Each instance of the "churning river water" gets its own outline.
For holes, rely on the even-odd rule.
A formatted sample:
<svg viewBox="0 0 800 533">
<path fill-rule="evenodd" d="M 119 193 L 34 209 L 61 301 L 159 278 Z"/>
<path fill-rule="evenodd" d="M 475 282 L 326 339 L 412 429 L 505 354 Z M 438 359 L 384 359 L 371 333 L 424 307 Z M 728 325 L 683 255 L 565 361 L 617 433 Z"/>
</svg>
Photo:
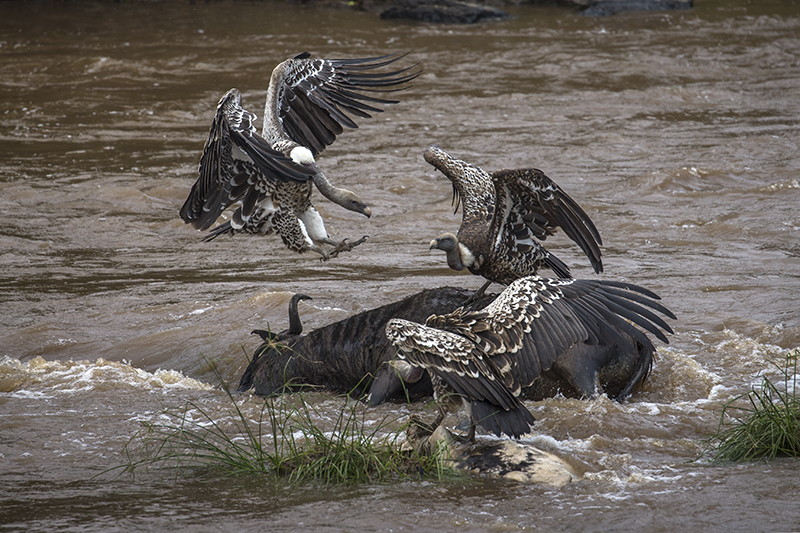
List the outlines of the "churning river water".
<svg viewBox="0 0 800 533">
<path fill-rule="evenodd" d="M 512 7 L 513 19 L 468 27 L 381 20 L 373 13 L 266 2 L 152 3 L 1 2 L 0 20 L 0 531 L 523 531 L 800 531 L 800 462 L 790 459 L 722 467 L 695 460 L 719 419 L 723 404 L 778 371 L 776 365 L 800 340 L 800 4 L 786 1 L 696 0 L 693 11 L 630 14 L 592 20 L 561 8 Z M 443 254 L 428 252 L 429 239 L 458 227 L 449 183 L 421 159 L 429 143 L 487 169 L 540 167 L 586 209 L 604 236 L 605 279 L 630 281 L 655 290 L 678 317 L 668 346 L 660 344 L 652 375 L 642 388 L 621 406 L 603 397 L 590 401 L 559 398 L 528 404 L 538 421 L 528 441 L 564 457 L 584 476 L 563 489 L 498 482 L 406 482 L 350 488 L 281 488 L 255 477 L 221 479 L 152 471 L 135 476 L 96 475 L 125 461 L 122 449 L 142 424 L 190 401 L 224 417 L 229 404 L 214 371 L 234 385 L 257 343 L 252 328 L 285 329 L 288 299 L 296 291 L 314 297 L 300 306 L 308 330 L 428 288 L 450 285 L 477 288 L 483 280 L 448 270 Z M 371 236 L 365 244 L 326 263 L 286 251 L 276 237 L 220 239 L 207 243 L 177 216 L 191 186 L 218 98 L 233 86 L 242 90 L 244 106 L 261 115 L 270 72 L 277 63 L 304 50 L 323 57 L 365 57 L 412 49 L 406 64 L 419 61 L 425 70 L 394 106 L 343 135 L 318 159 L 332 181 L 358 192 L 372 207 L 371 219 L 316 201 L 334 237 Z M 549 245 L 581 277 L 595 277 L 575 245 L 559 234 Z M 375 419 L 431 410 L 423 403 L 362 408 Z M 341 408 L 341 397 L 319 392 L 311 397 L 323 413 Z M 258 412 L 260 399 L 244 397 L 244 413 Z"/>
</svg>

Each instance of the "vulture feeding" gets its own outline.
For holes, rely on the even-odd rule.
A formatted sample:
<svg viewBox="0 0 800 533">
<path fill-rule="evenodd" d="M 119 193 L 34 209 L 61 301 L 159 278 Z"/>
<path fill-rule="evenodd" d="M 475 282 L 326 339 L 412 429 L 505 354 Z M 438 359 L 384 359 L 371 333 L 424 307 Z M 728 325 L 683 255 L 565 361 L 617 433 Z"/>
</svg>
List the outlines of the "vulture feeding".
<svg viewBox="0 0 800 533">
<path fill-rule="evenodd" d="M 421 73 L 414 67 L 388 71 L 377 70 L 402 58 L 407 54 L 358 59 L 314 59 L 306 52 L 280 63 L 272 73 L 267 94 L 262 132 L 258 135 L 255 125 L 256 115 L 242 108 L 240 91 L 230 89 L 220 100 L 200 161 L 198 178 L 180 211 L 181 218 L 201 231 L 210 228 L 226 208 L 238 202 L 239 206 L 228 221 L 211 230 L 204 240 L 210 240 L 224 233 L 279 234 L 288 249 L 300 253 L 311 250 L 328 259 L 363 242 L 365 237 L 351 243 L 347 239 L 337 242 L 328 235 L 321 217 L 311 202 L 312 182 L 323 195 L 340 206 L 368 217 L 372 215 L 369 208 L 354 192 L 332 185 L 314 159 L 342 133 L 344 127 L 358 128 L 352 117 L 371 118 L 370 113 L 383 111 L 377 105 L 398 102 L 370 95 L 401 90 Z"/>
<path fill-rule="evenodd" d="M 650 340 L 636 325 L 663 341 L 669 342 L 662 330 L 672 333 L 671 327 L 654 311 L 674 319 L 673 313 L 655 300 L 660 298 L 649 290 L 629 283 L 597 280 L 552 279 L 530 276 L 514 281 L 488 306 L 478 311 L 465 311 L 462 307 L 448 314 L 430 316 L 424 325 L 400 319 L 392 319 L 386 326 L 386 337 L 397 347 L 398 369 L 406 380 L 421 369 L 428 369 L 440 412 L 432 427 L 440 425 L 449 411 L 463 402 L 472 421 L 467 438 L 473 441 L 476 423 L 496 435 L 504 434 L 518 438 L 529 431 L 535 419 L 518 398 L 522 389 L 531 385 L 540 373 L 548 370 L 559 355 L 575 344 L 603 345 L 617 332 L 627 334 L 643 345 L 654 349 Z"/>
<path fill-rule="evenodd" d="M 452 183 L 455 209 L 463 205 L 462 222 L 457 235 L 445 233 L 430 243 L 430 249 L 440 249 L 446 252 L 449 267 L 455 270 L 469 269 L 471 273 L 484 277 L 487 281 L 477 294 L 482 294 L 491 282 L 507 285 L 519 278 L 536 274 L 541 266 L 548 266 L 559 278 L 571 278 L 569 267 L 542 246 L 538 241 L 543 241 L 560 227 L 570 239 L 577 243 L 589 259 L 595 272 L 603 271 L 600 247 L 603 243 L 598 231 L 589 217 L 577 203 L 541 171 L 536 169 L 500 170 L 491 174 L 478 167 L 454 158 L 434 144 L 424 152 L 424 160 L 443 173 Z"/>
</svg>

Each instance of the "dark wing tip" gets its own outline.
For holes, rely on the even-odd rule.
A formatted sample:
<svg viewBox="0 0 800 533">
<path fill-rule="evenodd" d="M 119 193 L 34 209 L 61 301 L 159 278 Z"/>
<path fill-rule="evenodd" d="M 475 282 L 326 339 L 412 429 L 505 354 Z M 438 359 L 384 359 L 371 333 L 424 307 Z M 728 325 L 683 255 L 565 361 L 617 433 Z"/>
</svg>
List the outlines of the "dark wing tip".
<svg viewBox="0 0 800 533">
<path fill-rule="evenodd" d="M 510 410 L 505 410 L 501 409 L 487 401 L 472 401 L 471 404 L 473 419 L 475 423 L 480 425 L 485 429 L 499 437 L 502 433 L 518 439 L 523 435 L 530 432 L 530 430 L 535 421 L 534 417 L 526 407 L 520 403 Z"/>
<path fill-rule="evenodd" d="M 203 238 L 201 242 L 209 242 L 213 240 L 218 236 L 230 233 L 233 236 L 233 229 L 229 220 L 228 222 L 223 223 L 209 231 L 207 235 Z"/>
</svg>

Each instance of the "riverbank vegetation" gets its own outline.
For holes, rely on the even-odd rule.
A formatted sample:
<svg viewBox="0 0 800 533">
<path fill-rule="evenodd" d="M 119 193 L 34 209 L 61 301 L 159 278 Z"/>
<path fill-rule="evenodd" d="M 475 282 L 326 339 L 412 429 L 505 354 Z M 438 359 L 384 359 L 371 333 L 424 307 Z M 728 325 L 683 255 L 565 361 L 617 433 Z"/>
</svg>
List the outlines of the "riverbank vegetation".
<svg viewBox="0 0 800 533">
<path fill-rule="evenodd" d="M 222 476 L 265 475 L 292 484 L 312 481 L 327 484 L 353 484 L 385 482 L 400 479 L 442 479 L 458 476 L 457 471 L 446 464 L 446 454 L 444 450 L 426 456 L 401 446 L 406 427 L 393 420 L 368 421 L 363 404 L 344 396 L 340 410 L 331 416 L 329 405 L 324 414 L 317 411 L 305 393 L 276 396 L 264 399 L 258 416 L 251 415 L 252 407 L 244 408 L 243 403 L 252 400 L 250 396 L 235 398 L 226 387 L 224 392 L 230 399 L 230 407 L 222 414 L 196 401 L 188 401 L 182 408 L 165 410 L 155 421 L 143 421 L 141 430 L 125 445 L 126 463 L 115 469 L 133 474 L 144 469 L 169 469 L 181 474 L 190 471 Z"/>
<path fill-rule="evenodd" d="M 800 359 L 800 349 L 796 349 L 788 354 L 782 365 L 777 365 L 779 372 L 779 380 L 772 380 L 763 375 L 760 385 L 726 403 L 723 407 L 717 431 L 709 438 L 705 452 L 716 463 L 750 461 L 760 459 L 773 459 L 779 457 L 800 457 L 800 399 L 797 388 L 798 380 L 798 359 Z"/>
</svg>

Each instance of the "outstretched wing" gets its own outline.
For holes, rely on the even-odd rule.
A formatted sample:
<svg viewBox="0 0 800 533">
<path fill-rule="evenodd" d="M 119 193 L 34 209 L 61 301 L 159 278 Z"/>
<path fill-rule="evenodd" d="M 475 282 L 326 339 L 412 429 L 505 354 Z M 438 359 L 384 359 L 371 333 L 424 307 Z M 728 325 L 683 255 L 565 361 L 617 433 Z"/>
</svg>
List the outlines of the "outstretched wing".
<svg viewBox="0 0 800 533">
<path fill-rule="evenodd" d="M 455 158 L 434 144 L 429 146 L 424 153 L 424 160 L 444 174 L 452 182 L 454 212 L 458 212 L 459 206 L 463 205 L 462 227 L 460 231 L 464 231 L 471 222 L 486 223 L 492 220 L 495 212 L 496 195 L 491 175 L 479 167 Z"/>
<path fill-rule="evenodd" d="M 408 54 L 400 53 L 378 57 L 358 59 L 312 59 L 308 53 L 303 53 L 278 65 L 272 75 L 268 104 L 273 106 L 272 113 L 277 117 L 285 133 L 295 142 L 310 149 L 315 157 L 334 141 L 343 131 L 343 127 L 358 128 L 352 117 L 371 118 L 370 113 L 383 112 L 377 105 L 397 103 L 397 101 L 368 95 L 363 93 L 385 93 L 404 89 L 403 85 L 419 76 L 422 71 L 415 66 L 386 72 L 375 72 L 380 68 L 391 64 Z"/>
<path fill-rule="evenodd" d="M 613 326 L 625 331 L 638 340 L 646 338 L 639 329 L 633 327 L 631 323 L 654 335 L 663 342 L 668 344 L 669 342 L 663 331 L 673 334 L 673 330 L 655 311 L 671 319 L 676 319 L 675 315 L 667 308 L 658 302 L 659 296 L 645 288 L 630 283 L 605 280 L 551 280 L 551 282 L 559 286 L 567 301 L 575 308 L 588 308 Z"/>
<path fill-rule="evenodd" d="M 581 342 L 596 344 L 600 342 L 595 334 L 594 317 L 577 311 L 566 302 L 558 287 L 550 287 L 547 282 L 555 281 L 532 276 L 515 281 L 488 306 L 480 311 L 464 312 L 459 309 L 449 314 L 429 317 L 426 325 L 461 335 L 475 343 L 490 356 L 503 377 L 504 384 L 513 394 L 518 395 L 522 388 L 529 386 L 543 372 L 549 370 L 555 359 L 570 347 Z"/>
<path fill-rule="evenodd" d="M 201 230 L 209 228 L 227 207 L 255 188 L 266 191 L 275 183 L 291 181 L 302 182 L 312 178 L 315 169 L 297 164 L 281 153 L 272 149 L 266 141 L 257 134 L 254 122 L 257 116 L 241 108 L 241 95 L 237 89 L 231 89 L 220 100 L 199 165 L 199 175 L 180 211 L 181 219 Z"/>
<path fill-rule="evenodd" d="M 672 334 L 671 328 L 654 310 L 670 318 L 675 318 L 671 311 L 657 302 L 658 296 L 647 290 L 632 284 L 597 280 L 559 280 L 531 276 L 513 282 L 488 306 L 480 311 L 465 312 L 459 309 L 449 314 L 429 317 L 426 325 L 448 331 L 477 345 L 482 353 L 488 354 L 501 375 L 506 386 L 515 396 L 523 388 L 531 385 L 541 372 L 548 370 L 558 356 L 576 343 L 599 344 L 603 342 L 600 325 L 608 325 L 625 332 L 646 345 L 653 345 L 634 324 L 668 342 L 660 328 Z"/>
<path fill-rule="evenodd" d="M 554 182 L 538 169 L 498 170 L 491 175 L 496 190 L 498 211 L 495 216 L 495 223 L 503 225 L 500 229 L 503 241 L 513 245 L 519 253 L 524 254 L 538 247 L 534 239 L 543 240 L 561 227 L 564 233 L 580 247 L 589 259 L 596 273 L 603 271 L 601 250 L 602 240 L 594 224 L 582 208 Z"/>
<path fill-rule="evenodd" d="M 504 384 L 502 377 L 493 363 L 473 342 L 459 335 L 401 319 L 392 319 L 386 324 L 386 336 L 397 348 L 397 356 L 412 365 L 424 368 L 436 374 L 454 391 L 467 399 L 475 401 L 487 401 L 508 411 L 519 406 L 519 401 Z"/>
</svg>

